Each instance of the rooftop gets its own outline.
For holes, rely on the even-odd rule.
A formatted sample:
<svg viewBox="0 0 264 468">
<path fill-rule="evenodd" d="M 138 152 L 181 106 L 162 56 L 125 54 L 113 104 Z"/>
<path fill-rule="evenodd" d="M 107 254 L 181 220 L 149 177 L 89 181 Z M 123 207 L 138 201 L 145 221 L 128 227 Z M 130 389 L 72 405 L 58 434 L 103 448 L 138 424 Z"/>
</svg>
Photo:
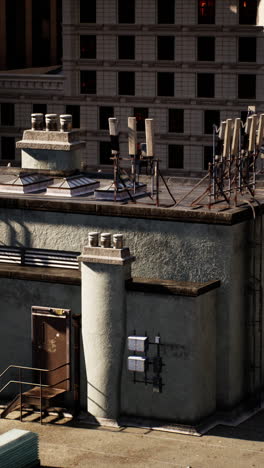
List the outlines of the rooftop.
<svg viewBox="0 0 264 468">
<path fill-rule="evenodd" d="M 156 206 L 156 197 L 151 197 L 151 180 L 149 176 L 142 176 L 141 180 L 147 184 L 146 194 L 136 199 L 132 198 L 122 202 L 106 201 L 97 201 L 94 195 L 73 196 L 72 198 L 61 196 L 52 196 L 42 192 L 26 194 L 8 193 L 0 192 L 0 207 L 8 209 L 25 209 L 30 210 L 88 214 L 100 216 L 111 216 L 156 219 L 168 221 L 176 221 L 231 225 L 252 218 L 254 212 L 258 214 L 264 212 L 264 188 L 262 179 L 258 179 L 255 199 L 250 195 L 238 196 L 237 205 L 229 207 L 225 200 L 220 200 L 209 208 L 206 190 L 208 186 L 208 180 L 187 179 L 176 177 L 166 177 L 165 180 L 176 203 L 172 199 L 165 185 L 160 179 L 159 206 Z M 0 184 L 7 184 L 13 180 L 15 172 L 18 177 L 21 172 L 29 174 L 36 173 L 36 171 L 3 168 L 0 172 Z M 38 173 L 52 176 L 57 184 L 64 184 L 65 175 L 57 171 L 38 171 Z M 105 178 L 98 178 L 95 174 L 87 173 L 86 176 L 100 182 L 101 188 L 110 186 L 111 181 L 111 174 L 106 174 Z"/>
</svg>

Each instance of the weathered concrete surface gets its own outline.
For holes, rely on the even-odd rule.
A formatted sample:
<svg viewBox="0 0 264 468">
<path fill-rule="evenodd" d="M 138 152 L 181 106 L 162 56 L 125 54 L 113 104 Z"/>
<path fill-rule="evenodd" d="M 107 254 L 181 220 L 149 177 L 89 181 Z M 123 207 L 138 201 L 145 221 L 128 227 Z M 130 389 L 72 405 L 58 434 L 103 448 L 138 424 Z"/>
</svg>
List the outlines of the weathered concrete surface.
<svg viewBox="0 0 264 468">
<path fill-rule="evenodd" d="M 247 311 L 247 303 L 243 300 L 249 278 L 248 247 L 249 221 L 232 226 L 183 222 L 164 220 L 105 216 L 92 214 L 80 214 L 43 211 L 35 211 L 11 209 L 2 209 L 0 213 L 0 237 L 3 244 L 14 246 L 19 245 L 27 247 L 67 250 L 80 252 L 87 243 L 88 232 L 94 231 L 124 234 L 126 244 L 138 259 L 133 266 L 133 276 L 170 280 L 202 282 L 221 280 L 221 287 L 218 291 L 217 309 L 217 400 L 219 407 L 229 407 L 240 401 L 244 394 L 245 380 L 243 357 L 245 346 L 245 315 Z"/>
<path fill-rule="evenodd" d="M 87 409 L 91 415 L 97 418 L 117 419 L 120 415 L 121 383 L 121 377 L 123 357 L 126 339 L 126 299 L 125 280 L 131 276 L 131 264 L 133 260 L 128 249 L 121 250 L 98 248 L 86 248 L 81 258 L 82 264 L 82 332 L 86 371 L 88 377 L 87 388 Z M 116 259 L 116 254 L 123 254 L 122 262 Z M 113 264 L 109 263 L 112 254 Z M 109 257 L 102 257 L 104 252 Z M 100 263 L 96 262 L 100 259 Z"/>
<path fill-rule="evenodd" d="M 111 429 L 86 429 L 67 426 L 53 425 L 42 425 L 34 423 L 5 420 L 0 420 L 0 434 L 14 428 L 21 428 L 39 433 L 41 464 L 43 468 L 86 468 L 90 466 L 101 468 L 115 468 L 132 467 L 147 468 L 151 467 L 158 468 L 164 467 L 185 468 L 261 468 L 264 464 L 264 413 L 262 412 L 236 428 L 220 426 L 211 431 L 205 436 L 198 438 L 176 434 L 153 431 L 146 429 L 131 428 Z"/>
<path fill-rule="evenodd" d="M 47 169 L 60 171 L 65 170 L 73 170 L 77 168 L 80 169 L 81 167 L 81 150 L 79 145 L 75 144 L 71 145 L 71 149 L 67 149 L 67 145 L 56 145 L 55 149 L 50 148 L 50 144 L 45 145 L 41 144 L 42 148 L 23 149 L 21 152 L 22 162 L 22 168 L 27 169 L 27 168 L 41 170 L 39 169 L 47 170 Z"/>
<path fill-rule="evenodd" d="M 122 414 L 151 418 L 172 420 L 186 424 L 195 424 L 214 412 L 216 408 L 216 315 L 215 290 L 195 298 L 176 296 L 168 296 L 156 294 L 129 292 L 127 299 L 128 316 L 127 321 L 127 336 L 133 335 L 135 329 L 137 335 L 142 336 L 146 333 L 151 343 L 155 342 L 155 337 L 160 334 L 161 340 L 160 355 L 164 365 L 161 374 L 163 384 L 162 393 L 153 393 L 153 386 L 133 382 L 133 374 L 127 370 L 127 357 L 132 354 L 126 349 L 124 359 L 122 383 Z M 150 345 L 148 356 L 151 360 L 158 354 L 156 345 Z M 154 373 L 151 364 L 147 376 L 150 381 Z M 144 380 L 144 374 L 137 373 L 137 380 Z"/>
</svg>

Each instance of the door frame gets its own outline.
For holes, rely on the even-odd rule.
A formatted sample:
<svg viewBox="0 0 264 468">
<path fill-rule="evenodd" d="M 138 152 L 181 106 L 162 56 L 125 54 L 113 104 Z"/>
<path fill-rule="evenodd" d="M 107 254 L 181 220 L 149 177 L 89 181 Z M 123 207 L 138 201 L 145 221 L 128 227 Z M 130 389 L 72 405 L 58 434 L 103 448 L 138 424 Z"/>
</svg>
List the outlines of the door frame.
<svg viewBox="0 0 264 468">
<path fill-rule="evenodd" d="M 67 391 L 71 391 L 71 363 L 71 309 L 56 308 L 37 306 L 32 306 L 31 309 L 31 347 L 33 343 L 33 316 L 37 316 L 35 315 L 46 317 L 44 316 L 50 317 L 67 320 L 65 323 L 66 327 L 66 350 L 65 363 L 68 363 L 67 370 Z M 33 346 L 32 348 L 32 361 L 34 365 L 33 354 Z"/>
</svg>

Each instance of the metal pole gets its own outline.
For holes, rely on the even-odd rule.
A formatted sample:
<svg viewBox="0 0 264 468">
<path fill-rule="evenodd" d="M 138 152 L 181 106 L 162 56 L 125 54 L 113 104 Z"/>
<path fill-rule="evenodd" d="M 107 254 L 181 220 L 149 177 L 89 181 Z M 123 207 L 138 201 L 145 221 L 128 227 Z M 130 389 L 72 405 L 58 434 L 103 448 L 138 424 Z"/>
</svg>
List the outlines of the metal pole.
<svg viewBox="0 0 264 468">
<path fill-rule="evenodd" d="M 40 385 L 40 424 L 42 424 L 42 371 L 40 371 L 40 379 L 39 377 Z"/>
<path fill-rule="evenodd" d="M 21 374 L 21 370 L 19 367 L 19 380 L 20 384 L 19 382 L 20 392 L 20 420 L 22 423 L 22 381 Z"/>
<path fill-rule="evenodd" d="M 155 169 L 156 185 L 156 206 L 159 206 L 160 202 L 159 204 L 159 161 L 157 158 L 156 163 Z"/>
<path fill-rule="evenodd" d="M 77 316 L 73 316 L 74 338 L 74 411 L 76 416 L 79 412 L 80 406 L 80 334 L 81 320 L 81 316 L 79 315 L 75 315 Z"/>
</svg>

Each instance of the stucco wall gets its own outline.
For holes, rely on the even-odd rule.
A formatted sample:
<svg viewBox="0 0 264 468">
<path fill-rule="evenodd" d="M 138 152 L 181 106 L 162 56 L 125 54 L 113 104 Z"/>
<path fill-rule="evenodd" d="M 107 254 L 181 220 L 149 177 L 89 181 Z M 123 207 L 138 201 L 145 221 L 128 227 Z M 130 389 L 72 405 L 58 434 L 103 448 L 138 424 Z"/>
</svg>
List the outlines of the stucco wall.
<svg viewBox="0 0 264 468">
<path fill-rule="evenodd" d="M 159 333 L 161 338 L 160 354 L 164 365 L 161 375 L 164 386 L 161 393 L 155 393 L 151 384 L 147 385 L 133 382 L 133 374 L 127 370 L 127 357 L 134 354 L 126 349 L 124 360 L 122 382 L 122 413 L 127 415 L 169 420 L 185 423 L 194 423 L 214 412 L 216 405 L 216 322 L 215 291 L 195 298 L 178 296 L 169 296 L 145 293 L 129 292 L 127 299 L 128 314 L 127 319 L 127 336 L 133 335 L 135 329 L 137 335 L 142 336 L 146 333 L 152 343 Z M 156 345 L 150 345 L 148 355 L 150 359 L 157 355 L 157 349 Z M 151 380 L 154 374 L 151 364 L 147 376 Z M 144 374 L 137 373 L 137 379 L 144 380 Z M 137 354 L 143 356 L 142 352 Z"/>
<path fill-rule="evenodd" d="M 13 246 L 18 245 L 29 247 L 80 251 L 87 242 L 88 232 L 97 230 L 115 233 L 120 232 L 124 234 L 126 243 L 137 259 L 132 268 L 133 276 L 190 281 L 205 281 L 221 279 L 222 285 L 217 294 L 217 401 L 219 407 L 229 407 L 240 401 L 244 394 L 245 376 L 242 358 L 245 344 L 244 317 L 248 307 L 244 299 L 245 289 L 249 274 L 247 246 L 249 223 L 245 222 L 232 226 L 146 219 L 101 216 L 41 211 L 3 209 L 0 213 L 0 238 L 2 243 Z"/>
</svg>

